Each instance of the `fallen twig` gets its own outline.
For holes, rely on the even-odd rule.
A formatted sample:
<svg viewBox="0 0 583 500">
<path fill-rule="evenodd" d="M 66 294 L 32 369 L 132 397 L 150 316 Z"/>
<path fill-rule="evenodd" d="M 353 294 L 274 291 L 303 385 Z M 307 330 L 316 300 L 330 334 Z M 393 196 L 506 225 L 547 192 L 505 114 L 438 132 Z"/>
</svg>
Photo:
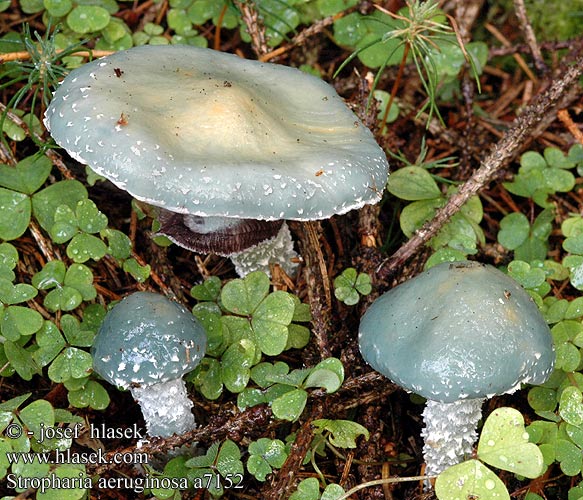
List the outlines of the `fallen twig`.
<svg viewBox="0 0 583 500">
<path fill-rule="evenodd" d="M 429 221 L 389 258 L 385 260 L 378 270 L 379 279 L 385 279 L 392 275 L 413 255 L 438 232 L 449 219 L 460 210 L 466 201 L 489 183 L 499 170 L 515 157 L 524 147 L 530 136 L 534 136 L 544 130 L 540 125 L 544 123 L 547 127 L 555 119 L 557 107 L 562 108 L 566 107 L 566 101 L 570 101 L 576 97 L 571 93 L 583 71 L 583 56 L 579 56 L 566 70 L 559 79 L 553 81 L 551 85 L 542 93 L 536 96 L 533 100 L 515 120 L 512 125 L 470 178 L 459 189 L 455 194 L 450 197 L 446 205 L 436 213 L 435 217 Z"/>
</svg>

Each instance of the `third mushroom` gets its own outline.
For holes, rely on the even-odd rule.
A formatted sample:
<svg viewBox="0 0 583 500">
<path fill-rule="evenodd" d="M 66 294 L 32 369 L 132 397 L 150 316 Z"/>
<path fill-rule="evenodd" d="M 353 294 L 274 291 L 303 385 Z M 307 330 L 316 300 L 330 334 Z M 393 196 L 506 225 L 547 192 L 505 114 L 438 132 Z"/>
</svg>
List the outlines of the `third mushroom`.
<svg viewBox="0 0 583 500">
<path fill-rule="evenodd" d="M 555 357 L 550 329 L 530 296 L 517 282 L 494 267 L 475 262 L 465 261 L 441 264 L 394 288 L 377 299 L 362 317 L 359 332 L 360 349 L 365 360 L 376 370 L 407 390 L 425 397 L 428 401 L 423 415 L 426 428 L 422 432 L 425 442 L 423 450 L 427 475 L 434 475 L 470 456 L 477 436 L 476 430 L 484 400 L 497 394 L 513 392 L 524 383 L 542 384 L 552 373 Z"/>
</svg>

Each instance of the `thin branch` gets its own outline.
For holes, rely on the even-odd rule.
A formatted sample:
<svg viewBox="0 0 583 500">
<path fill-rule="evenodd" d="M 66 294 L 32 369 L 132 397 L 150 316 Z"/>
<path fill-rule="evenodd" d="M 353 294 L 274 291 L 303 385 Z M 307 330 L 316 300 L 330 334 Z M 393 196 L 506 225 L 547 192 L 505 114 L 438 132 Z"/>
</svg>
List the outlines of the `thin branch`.
<svg viewBox="0 0 583 500">
<path fill-rule="evenodd" d="M 530 49 L 535 66 L 541 75 L 547 74 L 549 70 L 545 63 L 539 46 L 537 43 L 533 28 L 528 18 L 527 12 L 525 7 L 524 0 L 513 0 L 515 10 L 523 36 Z"/>
<path fill-rule="evenodd" d="M 324 359 L 331 356 L 328 338 L 328 333 L 331 318 L 332 302 L 329 277 L 321 246 L 322 229 L 319 221 L 308 221 L 301 224 L 301 235 L 302 255 L 306 264 L 304 270 L 312 318 L 313 333 L 316 340 L 321 358 Z"/>
<path fill-rule="evenodd" d="M 248 34 L 251 38 L 252 47 L 258 58 L 260 58 L 269 52 L 266 40 L 265 31 L 265 26 L 262 19 L 259 14 L 254 1 L 246 0 L 236 0 L 234 2 L 241 13 L 243 22 L 246 24 Z"/>
<path fill-rule="evenodd" d="M 116 449 L 105 454 L 105 460 L 97 464 L 89 464 L 86 469 L 89 475 L 101 474 L 118 467 L 113 459 L 116 456 L 135 454 L 141 453 L 151 455 L 158 453 L 166 453 L 170 450 L 184 445 L 200 441 L 210 443 L 228 438 L 240 441 L 240 436 L 249 436 L 258 430 L 265 429 L 272 416 L 271 410 L 267 405 L 261 404 L 247 409 L 229 417 L 219 416 L 214 418 L 212 422 L 204 427 L 200 427 L 181 435 L 174 435 L 168 438 L 154 437 L 138 446 L 132 446 L 122 449 Z"/>
<path fill-rule="evenodd" d="M 547 127 L 555 118 L 555 106 L 566 107 L 565 98 L 572 99 L 576 96 L 569 95 L 583 72 L 583 56 L 579 56 L 571 66 L 566 70 L 561 78 L 554 81 L 546 91 L 536 96 L 533 100 L 515 120 L 511 126 L 467 182 L 462 185 L 456 194 L 450 197 L 446 205 L 436 213 L 435 218 L 429 221 L 410 238 L 403 246 L 381 265 L 378 271 L 379 279 L 385 279 L 394 274 L 398 269 L 439 231 L 444 225 L 469 199 L 490 182 L 497 172 L 517 155 L 521 151 L 529 137 L 541 132 L 540 128 L 543 121 Z"/>
<path fill-rule="evenodd" d="M 536 83 L 538 79 L 531 70 L 523 58 L 517 53 L 515 52 L 511 54 L 515 60 L 520 67 L 528 77 L 531 80 Z M 489 23 L 485 23 L 485 28 L 498 40 L 506 47 L 510 47 L 511 45 L 510 41 L 493 25 Z"/>
<path fill-rule="evenodd" d="M 328 26 L 332 25 L 337 20 L 355 10 L 354 7 L 315 22 L 303 30 L 291 40 L 289 44 L 281 46 L 261 56 L 260 59 L 263 62 L 267 62 L 284 54 L 294 48 L 302 45 L 311 37 L 323 31 Z"/>
<path fill-rule="evenodd" d="M 30 59 L 32 56 L 29 52 L 25 51 L 20 52 L 14 52 L 2 54 L 0 56 L 0 64 L 13 61 L 22 61 Z M 98 50 L 84 49 L 71 53 L 70 56 L 79 56 L 97 58 L 105 56 L 110 55 L 115 51 L 107 50 Z M 68 49 L 56 49 L 54 52 L 58 54 Z"/>
<path fill-rule="evenodd" d="M 274 477 L 271 483 L 267 483 L 262 492 L 262 498 L 277 500 L 282 500 L 289 497 L 293 486 L 297 479 L 297 473 L 301 466 L 306 455 L 310 448 L 314 435 L 314 431 L 312 425 L 313 420 L 322 418 L 324 415 L 321 405 L 315 405 L 308 419 L 305 421 L 297 432 L 294 442 L 291 447 L 290 452 L 284 464 Z"/>
<path fill-rule="evenodd" d="M 557 116 L 559 119 L 567 129 L 580 144 L 583 145 L 583 133 L 571 118 L 567 109 L 563 109 L 558 111 Z"/>
<path fill-rule="evenodd" d="M 532 50 L 525 44 L 520 44 L 518 45 L 514 45 L 499 47 L 490 47 L 488 59 L 496 57 L 502 57 L 507 55 L 511 55 L 515 53 L 525 53 Z M 541 50 L 553 52 L 565 49 L 572 49 L 581 41 L 576 40 L 554 41 L 550 41 L 542 42 L 540 45 Z"/>
</svg>

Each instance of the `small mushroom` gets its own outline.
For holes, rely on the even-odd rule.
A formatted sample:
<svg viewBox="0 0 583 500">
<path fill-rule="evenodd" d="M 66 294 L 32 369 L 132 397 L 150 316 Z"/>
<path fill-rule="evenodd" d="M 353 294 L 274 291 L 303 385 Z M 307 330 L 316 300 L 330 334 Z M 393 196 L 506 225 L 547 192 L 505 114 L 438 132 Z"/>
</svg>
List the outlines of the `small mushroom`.
<svg viewBox="0 0 583 500">
<path fill-rule="evenodd" d="M 188 397 L 182 376 L 195 368 L 206 352 L 206 334 L 201 324 L 186 308 L 158 294 L 146 292 L 137 292 L 124 298 L 109 311 L 95 339 L 92 351 L 95 372 L 112 384 L 130 391 L 140 405 L 149 435 L 165 437 L 195 429 L 195 422 L 191 410 L 193 403 Z"/>
<path fill-rule="evenodd" d="M 498 394 L 510 393 L 520 388 L 521 383 L 542 384 L 553 370 L 555 356 L 550 330 L 531 297 L 513 279 L 491 266 L 468 261 L 441 264 L 392 289 L 377 299 L 364 314 L 360 324 L 359 341 L 362 356 L 374 369 L 409 391 L 419 394 L 428 400 L 423 414 L 425 427 L 422 433 L 425 442 L 423 451 L 428 475 L 438 474 L 471 454 L 477 435 L 476 430 L 484 400 Z"/>
<path fill-rule="evenodd" d="M 256 240 L 280 238 L 272 247 L 285 249 L 282 259 L 260 256 L 263 263 L 278 262 L 288 271 L 294 270 L 292 241 L 283 220 L 309 220 L 329 218 L 380 200 L 388 178 L 388 161 L 372 134 L 347 107 L 331 86 L 321 80 L 290 67 L 247 60 L 222 52 L 187 46 L 142 46 L 119 52 L 87 64 L 71 72 L 56 91 L 44 121 L 54 139 L 74 157 L 141 201 L 159 207 L 163 233 L 179 244 L 196 251 L 221 243 L 218 253 L 229 255 L 259 244 Z M 204 230 L 194 237 L 184 235 L 193 225 Z M 245 262 L 242 272 L 253 270 Z M 165 210 L 186 218 L 167 215 Z"/>
</svg>

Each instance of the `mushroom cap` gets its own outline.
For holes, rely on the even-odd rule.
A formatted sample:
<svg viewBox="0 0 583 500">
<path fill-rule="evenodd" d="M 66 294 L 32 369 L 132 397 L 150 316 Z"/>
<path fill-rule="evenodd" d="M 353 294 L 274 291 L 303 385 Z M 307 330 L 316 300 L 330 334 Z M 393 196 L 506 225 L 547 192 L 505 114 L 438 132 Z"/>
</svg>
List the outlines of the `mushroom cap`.
<svg viewBox="0 0 583 500">
<path fill-rule="evenodd" d="M 144 387 L 180 378 L 184 374 L 193 370 L 204 356 L 206 348 L 206 332 L 198 320 L 184 307 L 158 294 L 147 292 L 136 292 L 124 298 L 108 312 L 94 342 L 92 353 L 95 371 L 110 383 L 126 389 L 132 386 Z"/>
<path fill-rule="evenodd" d="M 448 403 L 464 398 L 481 399 L 512 391 L 522 383 L 542 384 L 552 372 L 555 356 L 550 330 L 531 297 L 517 282 L 492 266 L 467 261 L 440 264 L 383 294 L 371 305 L 362 318 L 359 331 L 360 350 L 365 360 L 377 371 L 403 387 L 428 399 Z"/>
<path fill-rule="evenodd" d="M 388 161 L 372 134 L 347 107 L 331 86 L 317 78 L 290 67 L 242 59 L 237 56 L 212 50 L 187 46 L 142 46 L 119 52 L 87 64 L 71 72 L 58 88 L 45 116 L 45 123 L 54 139 L 74 157 L 140 200 L 176 212 L 202 216 L 220 216 L 269 220 L 280 219 L 308 220 L 325 218 L 380 201 L 388 176 Z"/>
</svg>

